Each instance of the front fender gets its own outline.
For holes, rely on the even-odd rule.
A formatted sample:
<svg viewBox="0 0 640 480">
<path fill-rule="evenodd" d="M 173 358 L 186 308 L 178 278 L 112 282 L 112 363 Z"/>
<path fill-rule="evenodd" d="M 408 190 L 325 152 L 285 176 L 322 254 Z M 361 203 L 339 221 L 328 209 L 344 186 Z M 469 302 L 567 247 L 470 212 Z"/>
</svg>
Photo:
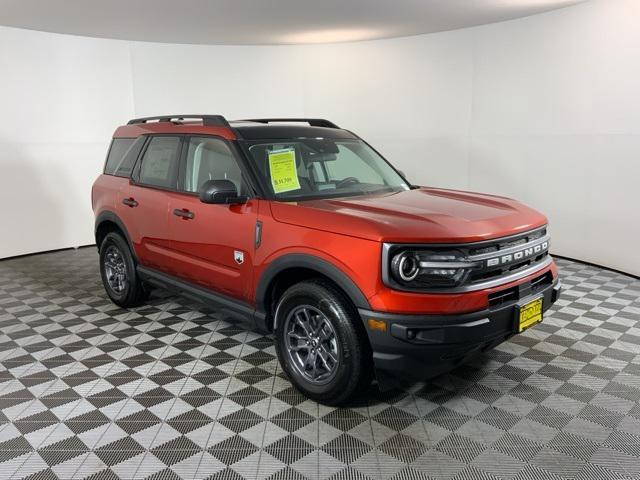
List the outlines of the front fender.
<svg viewBox="0 0 640 480">
<path fill-rule="evenodd" d="M 257 311 L 263 314 L 267 311 L 268 300 L 267 295 L 270 286 L 274 278 L 281 272 L 289 268 L 305 268 L 316 271 L 330 279 L 338 285 L 347 295 L 357 308 L 370 308 L 367 298 L 353 280 L 342 270 L 330 262 L 324 259 L 314 255 L 305 253 L 289 253 L 281 256 L 271 261 L 261 275 L 258 281 L 256 291 L 256 307 Z"/>
</svg>

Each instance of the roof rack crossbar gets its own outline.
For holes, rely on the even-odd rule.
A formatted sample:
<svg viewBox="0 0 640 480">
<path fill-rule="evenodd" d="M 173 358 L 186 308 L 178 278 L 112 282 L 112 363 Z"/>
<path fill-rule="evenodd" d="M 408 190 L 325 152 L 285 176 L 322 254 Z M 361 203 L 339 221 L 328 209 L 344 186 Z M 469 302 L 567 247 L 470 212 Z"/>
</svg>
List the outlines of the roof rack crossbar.
<svg viewBox="0 0 640 480">
<path fill-rule="evenodd" d="M 223 115 L 194 114 L 180 114 L 178 115 L 169 115 L 146 117 L 133 119 L 128 122 L 129 125 L 134 124 L 146 123 L 150 121 L 169 122 L 180 121 L 188 119 L 202 120 L 204 126 L 214 126 L 231 127 Z"/>
<path fill-rule="evenodd" d="M 316 118 L 262 118 L 258 119 L 246 119 L 241 121 L 255 122 L 258 123 L 266 123 L 264 124 L 279 122 L 307 122 L 310 126 L 319 127 L 331 128 L 340 129 L 337 125 L 329 120 Z"/>
</svg>

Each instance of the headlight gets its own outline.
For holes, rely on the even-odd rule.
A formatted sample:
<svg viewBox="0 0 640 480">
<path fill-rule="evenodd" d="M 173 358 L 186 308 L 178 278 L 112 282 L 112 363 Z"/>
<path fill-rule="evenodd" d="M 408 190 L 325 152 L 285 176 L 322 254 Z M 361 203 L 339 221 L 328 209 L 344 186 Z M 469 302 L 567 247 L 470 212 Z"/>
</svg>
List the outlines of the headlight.
<svg viewBox="0 0 640 480">
<path fill-rule="evenodd" d="M 389 269 L 393 279 L 401 285 L 409 288 L 440 287 L 456 286 L 462 283 L 476 263 L 466 261 L 461 252 L 438 252 L 423 250 L 403 250 L 392 253 Z"/>
<path fill-rule="evenodd" d="M 419 264 L 420 262 L 419 258 L 412 252 L 403 252 L 394 256 L 392 262 L 392 271 L 399 281 L 409 282 L 415 279 L 420 270 Z"/>
</svg>

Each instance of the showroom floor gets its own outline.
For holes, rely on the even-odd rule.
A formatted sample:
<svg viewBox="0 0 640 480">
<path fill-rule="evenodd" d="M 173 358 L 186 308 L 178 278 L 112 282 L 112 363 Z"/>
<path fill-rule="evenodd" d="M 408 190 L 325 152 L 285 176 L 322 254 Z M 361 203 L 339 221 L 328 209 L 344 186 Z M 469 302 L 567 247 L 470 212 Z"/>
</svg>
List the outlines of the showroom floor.
<svg viewBox="0 0 640 480">
<path fill-rule="evenodd" d="M 100 283 L 95 248 L 86 248 L 0 261 L 0 478 L 154 478 L 363 479 L 412 478 L 623 479 L 640 477 L 640 280 L 560 259 L 564 295 L 540 325 L 506 343 L 476 361 L 430 382 L 383 394 L 372 388 L 359 403 L 343 410 L 322 406 L 299 395 L 281 374 L 270 338 L 244 329 L 212 311 L 159 291 L 146 306 L 128 312 L 109 303 Z"/>
</svg>

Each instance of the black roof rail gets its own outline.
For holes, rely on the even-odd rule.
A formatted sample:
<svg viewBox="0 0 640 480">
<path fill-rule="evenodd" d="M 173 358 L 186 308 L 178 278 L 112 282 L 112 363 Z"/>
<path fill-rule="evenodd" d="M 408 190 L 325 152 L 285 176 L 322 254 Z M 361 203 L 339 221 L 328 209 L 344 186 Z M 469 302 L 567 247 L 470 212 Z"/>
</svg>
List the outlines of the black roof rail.
<svg viewBox="0 0 640 480">
<path fill-rule="evenodd" d="M 231 127 L 223 115 L 194 114 L 180 114 L 178 115 L 165 115 L 161 116 L 145 117 L 133 119 L 128 122 L 128 125 L 134 124 L 147 123 L 148 121 L 171 122 L 177 122 L 188 119 L 202 120 L 204 126 L 214 126 Z"/>
<path fill-rule="evenodd" d="M 254 122 L 259 123 L 264 123 L 266 124 L 270 123 L 283 122 L 307 122 L 310 126 L 319 127 L 331 128 L 340 129 L 337 125 L 329 120 L 316 118 L 261 118 L 259 119 L 245 119 L 240 121 Z"/>
</svg>

